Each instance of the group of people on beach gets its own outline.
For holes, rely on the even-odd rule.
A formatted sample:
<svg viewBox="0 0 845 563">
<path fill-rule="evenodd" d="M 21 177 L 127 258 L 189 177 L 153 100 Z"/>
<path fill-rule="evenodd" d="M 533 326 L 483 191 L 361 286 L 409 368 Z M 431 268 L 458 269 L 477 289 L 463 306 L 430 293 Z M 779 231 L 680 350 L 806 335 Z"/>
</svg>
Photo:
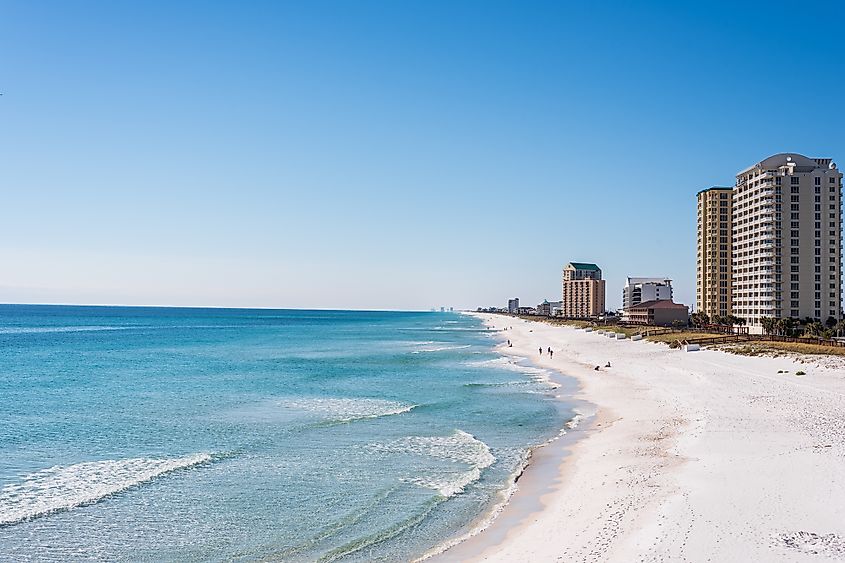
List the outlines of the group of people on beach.
<svg viewBox="0 0 845 563">
<path fill-rule="evenodd" d="M 554 352 L 551 347 L 547 347 L 546 352 L 549 356 L 550 360 L 553 357 Z M 544 352 L 543 348 L 539 346 L 538 351 L 540 356 L 542 356 Z M 594 367 L 594 371 L 600 371 L 602 366 L 597 365 Z M 611 368 L 611 363 L 609 360 L 604 367 L 607 368 Z M 512 347 L 512 343 L 510 339 L 508 339 L 507 342 L 508 347 Z M 508 328 L 503 329 L 508 331 Z"/>
</svg>

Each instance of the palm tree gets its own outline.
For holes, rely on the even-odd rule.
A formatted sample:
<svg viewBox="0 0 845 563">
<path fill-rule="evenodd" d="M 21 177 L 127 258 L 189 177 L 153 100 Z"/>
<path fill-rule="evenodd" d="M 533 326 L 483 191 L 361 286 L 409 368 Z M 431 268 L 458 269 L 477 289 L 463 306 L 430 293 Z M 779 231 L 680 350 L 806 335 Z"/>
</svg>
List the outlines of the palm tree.
<svg viewBox="0 0 845 563">
<path fill-rule="evenodd" d="M 794 320 L 791 318 L 779 318 L 774 321 L 772 328 L 775 333 L 779 335 L 786 336 L 790 336 L 794 325 Z"/>
</svg>

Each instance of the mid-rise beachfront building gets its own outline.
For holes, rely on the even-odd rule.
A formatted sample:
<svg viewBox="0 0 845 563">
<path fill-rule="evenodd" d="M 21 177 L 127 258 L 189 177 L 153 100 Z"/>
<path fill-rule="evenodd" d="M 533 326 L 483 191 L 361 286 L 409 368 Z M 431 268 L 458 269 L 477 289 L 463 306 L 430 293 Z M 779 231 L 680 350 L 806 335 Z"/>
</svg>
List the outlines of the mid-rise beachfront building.
<svg viewBox="0 0 845 563">
<path fill-rule="evenodd" d="M 795 153 L 784 153 L 772 156 L 739 172 L 733 192 L 733 314 L 747 319 L 750 325 L 759 325 L 761 317 L 812 318 L 823 322 L 830 318 L 841 320 L 842 258 L 842 220 L 841 197 L 843 175 L 830 158 L 809 158 Z"/>
<path fill-rule="evenodd" d="M 626 322 L 636 324 L 661 326 L 682 325 L 687 325 L 689 317 L 689 311 L 686 305 L 674 303 L 672 300 L 651 300 L 636 304 L 625 310 L 626 318 Z"/>
<path fill-rule="evenodd" d="M 627 277 L 626 282 L 622 294 L 622 304 L 623 310 L 643 302 L 657 300 L 671 300 L 673 297 L 673 291 L 671 283 L 672 279 L 656 277 L 654 278 L 642 277 Z"/>
<path fill-rule="evenodd" d="M 602 278 L 601 269 L 595 264 L 570 262 L 563 268 L 562 293 L 562 299 L 560 309 L 560 315 L 569 318 L 590 318 L 602 315 L 605 310 L 605 282 Z"/>
<path fill-rule="evenodd" d="M 710 318 L 730 315 L 732 310 L 732 243 L 733 187 L 714 187 L 698 192 L 697 229 L 696 295 L 696 311 L 707 314 Z"/>
<path fill-rule="evenodd" d="M 519 298 L 508 299 L 508 312 L 511 314 L 515 314 L 517 313 L 520 306 L 519 305 Z"/>
</svg>

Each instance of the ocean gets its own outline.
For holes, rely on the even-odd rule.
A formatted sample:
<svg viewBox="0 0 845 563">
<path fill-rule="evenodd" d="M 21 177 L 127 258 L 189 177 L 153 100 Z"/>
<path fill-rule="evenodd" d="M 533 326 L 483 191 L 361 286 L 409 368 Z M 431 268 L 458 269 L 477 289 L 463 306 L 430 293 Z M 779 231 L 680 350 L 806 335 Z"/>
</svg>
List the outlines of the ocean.
<svg viewBox="0 0 845 563">
<path fill-rule="evenodd" d="M 501 337 L 472 316 L 446 313 L 314 311 L 0 305 L 0 561 L 405 561 L 429 554 L 485 525 L 506 497 L 531 448 L 555 438 L 574 413 L 558 399 L 546 371 L 509 360 L 492 350 Z"/>
</svg>

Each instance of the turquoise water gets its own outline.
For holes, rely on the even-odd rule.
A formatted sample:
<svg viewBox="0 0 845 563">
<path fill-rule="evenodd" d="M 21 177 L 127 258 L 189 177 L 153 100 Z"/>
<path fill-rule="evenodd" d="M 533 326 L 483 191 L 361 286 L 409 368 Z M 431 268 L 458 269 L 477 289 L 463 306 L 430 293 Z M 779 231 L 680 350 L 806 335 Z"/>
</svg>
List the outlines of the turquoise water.
<svg viewBox="0 0 845 563">
<path fill-rule="evenodd" d="M 397 561 L 415 558 L 472 529 L 497 504 L 523 462 L 528 448 L 553 438 L 572 415 L 554 396 L 543 371 L 510 362 L 491 350 L 500 336 L 484 328 L 477 319 L 459 314 L 36 306 L 0 305 L 0 560 L 86 560 Z"/>
</svg>

